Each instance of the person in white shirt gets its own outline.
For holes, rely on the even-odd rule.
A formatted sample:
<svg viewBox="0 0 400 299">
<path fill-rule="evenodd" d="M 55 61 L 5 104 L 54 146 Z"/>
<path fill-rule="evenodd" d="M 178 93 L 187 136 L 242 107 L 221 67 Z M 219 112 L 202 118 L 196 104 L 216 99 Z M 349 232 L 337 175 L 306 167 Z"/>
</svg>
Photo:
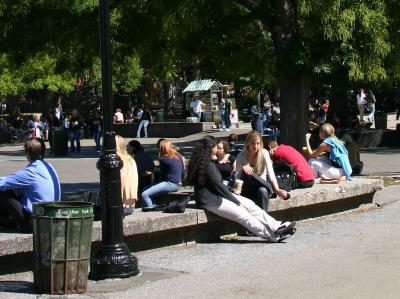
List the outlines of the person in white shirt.
<svg viewBox="0 0 400 299">
<path fill-rule="evenodd" d="M 198 98 L 196 97 L 195 96 L 190 104 L 190 106 L 192 117 L 197 117 L 198 121 L 200 122 L 202 118 L 201 119 L 202 113 L 202 108 L 206 106 L 207 105 Z"/>
<path fill-rule="evenodd" d="M 124 121 L 124 117 L 122 113 L 120 108 L 117 108 L 115 113 L 114 116 L 114 123 L 123 123 Z"/>
<path fill-rule="evenodd" d="M 363 122 L 364 112 L 366 101 L 366 96 L 364 91 L 361 87 L 356 97 L 357 101 L 357 106 L 359 111 L 360 121 L 361 122 Z"/>
</svg>

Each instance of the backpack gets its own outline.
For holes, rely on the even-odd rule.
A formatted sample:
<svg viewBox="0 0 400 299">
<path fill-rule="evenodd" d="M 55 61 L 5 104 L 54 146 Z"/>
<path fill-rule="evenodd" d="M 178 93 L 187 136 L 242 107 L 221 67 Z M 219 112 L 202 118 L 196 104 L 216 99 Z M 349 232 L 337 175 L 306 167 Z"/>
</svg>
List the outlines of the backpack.
<svg viewBox="0 0 400 299">
<path fill-rule="evenodd" d="M 293 166 L 285 161 L 277 161 L 273 163 L 274 172 L 276 177 L 279 188 L 284 190 L 288 192 L 292 190 L 297 188 L 297 177 L 295 169 Z"/>
</svg>

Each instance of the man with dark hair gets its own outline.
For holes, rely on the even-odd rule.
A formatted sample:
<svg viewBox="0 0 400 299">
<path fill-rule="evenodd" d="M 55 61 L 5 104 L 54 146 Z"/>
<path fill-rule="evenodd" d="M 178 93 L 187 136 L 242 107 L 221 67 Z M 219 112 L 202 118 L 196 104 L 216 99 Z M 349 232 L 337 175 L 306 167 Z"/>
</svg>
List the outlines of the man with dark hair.
<svg viewBox="0 0 400 299">
<path fill-rule="evenodd" d="M 313 171 L 302 154 L 292 147 L 291 146 L 282 144 L 280 145 L 274 140 L 267 140 L 266 144 L 266 148 L 269 152 L 272 160 L 275 161 L 283 160 L 294 167 L 297 177 L 297 188 L 309 188 L 313 186 L 315 177 Z"/>
<path fill-rule="evenodd" d="M 32 232 L 31 216 L 32 212 L 32 204 L 35 202 L 41 202 L 60 201 L 61 195 L 60 185 L 56 171 L 50 164 L 44 161 L 46 148 L 43 140 L 38 138 L 30 138 L 25 142 L 24 147 L 27 159 L 29 163 L 25 168 L 8 176 L 0 177 L 0 226 L 7 227 L 12 227 L 18 225 L 23 232 Z"/>
</svg>

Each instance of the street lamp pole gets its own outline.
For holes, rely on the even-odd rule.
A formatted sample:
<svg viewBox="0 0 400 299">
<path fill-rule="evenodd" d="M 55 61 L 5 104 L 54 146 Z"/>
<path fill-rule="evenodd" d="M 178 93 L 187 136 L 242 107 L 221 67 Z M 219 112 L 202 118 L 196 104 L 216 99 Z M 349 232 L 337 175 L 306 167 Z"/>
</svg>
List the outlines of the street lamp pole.
<svg viewBox="0 0 400 299">
<path fill-rule="evenodd" d="M 116 153 L 115 133 L 113 131 L 113 122 L 112 113 L 113 109 L 111 59 L 110 31 L 109 20 L 109 9 L 108 0 L 100 0 L 100 19 L 102 78 L 103 100 L 103 152 L 97 163 L 97 167 L 100 172 L 100 178 L 102 205 L 102 243 L 99 249 L 91 259 L 91 264 L 89 278 L 95 280 L 99 280 L 111 278 L 123 278 L 133 276 L 139 273 L 137 258 L 129 253 L 129 249 L 123 241 L 123 227 L 122 223 L 123 215 L 123 211 L 121 199 L 120 172 L 123 163 Z"/>
</svg>

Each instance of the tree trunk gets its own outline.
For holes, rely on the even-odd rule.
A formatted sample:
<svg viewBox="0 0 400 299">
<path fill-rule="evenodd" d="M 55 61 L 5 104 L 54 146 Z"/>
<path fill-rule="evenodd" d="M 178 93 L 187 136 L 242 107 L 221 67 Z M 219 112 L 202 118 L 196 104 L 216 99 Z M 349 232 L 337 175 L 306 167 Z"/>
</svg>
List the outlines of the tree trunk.
<svg viewBox="0 0 400 299">
<path fill-rule="evenodd" d="M 290 76 L 286 74 L 281 74 L 280 79 L 280 87 L 281 97 L 280 101 L 281 109 L 281 122 L 280 120 L 281 135 L 280 142 L 292 146 L 299 150 L 305 145 L 305 135 L 309 127 L 309 119 L 308 115 L 309 103 L 309 95 L 311 83 L 310 77 L 305 73 L 294 76 Z"/>
<path fill-rule="evenodd" d="M 9 115 L 8 122 L 11 123 L 19 116 L 20 112 L 19 104 L 20 102 L 20 97 L 14 96 L 6 96 L 6 101 L 9 113 Z"/>
</svg>

